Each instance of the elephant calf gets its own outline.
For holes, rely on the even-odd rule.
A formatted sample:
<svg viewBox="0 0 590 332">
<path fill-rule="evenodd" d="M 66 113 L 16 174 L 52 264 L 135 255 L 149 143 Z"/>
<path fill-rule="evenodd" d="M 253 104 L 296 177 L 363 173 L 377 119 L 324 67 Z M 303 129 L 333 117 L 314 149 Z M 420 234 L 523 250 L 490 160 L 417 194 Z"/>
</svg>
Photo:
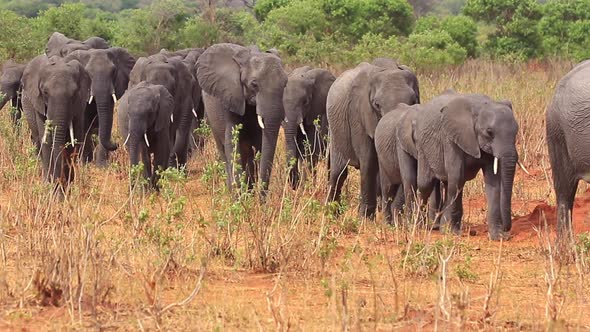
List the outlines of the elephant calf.
<svg viewBox="0 0 590 332">
<path fill-rule="evenodd" d="M 558 84 L 552 100 L 547 110 L 546 117 L 546 128 L 549 156 L 552 169 L 553 183 L 557 201 L 558 234 L 560 239 L 569 238 L 571 241 L 572 231 L 572 211 L 576 191 L 580 180 L 590 181 L 590 127 L 590 61 L 585 61 L 573 68 Z"/>
<path fill-rule="evenodd" d="M 290 184 L 295 190 L 299 183 L 299 175 L 298 162 L 304 160 L 307 155 L 313 168 L 326 149 L 326 139 L 328 132 L 328 125 L 326 115 L 326 101 L 328 92 L 335 79 L 334 75 L 324 69 L 314 69 L 308 66 L 295 69 L 290 74 L 283 95 L 283 103 L 285 111 L 285 119 L 283 123 L 285 134 L 287 157 L 287 165 L 295 159 L 295 164 L 291 166 L 289 177 Z M 305 139 L 310 145 L 305 145 Z M 319 121 L 317 126 L 315 120 Z"/>
<path fill-rule="evenodd" d="M 120 101 L 118 111 L 118 120 L 120 133 L 125 139 L 124 146 L 127 144 L 131 165 L 139 165 L 140 155 L 144 166 L 144 176 L 151 181 L 153 187 L 157 186 L 157 176 L 156 171 L 168 168 L 172 142 L 171 131 L 171 119 L 174 101 L 172 96 L 164 86 L 141 82 L 126 92 Z M 154 154 L 153 164 L 150 154 Z"/>
<path fill-rule="evenodd" d="M 361 202 L 359 208 L 359 213 L 361 217 L 373 218 L 376 208 L 377 176 L 379 168 L 374 141 L 375 130 L 380 119 L 387 113 L 395 109 L 398 104 L 403 103 L 411 105 L 419 102 L 419 93 L 413 83 L 417 81 L 414 74 L 407 70 L 396 68 L 386 68 L 366 63 L 361 63 L 356 68 L 346 71 L 334 82 L 329 91 L 327 99 L 327 113 L 330 136 L 330 188 L 328 200 L 339 200 L 343 184 L 347 176 L 347 169 L 349 165 L 361 170 Z"/>
<path fill-rule="evenodd" d="M 438 178 L 446 188 L 443 223 L 450 223 L 451 230 L 456 233 L 460 232 L 463 212 L 462 201 L 464 184 L 475 177 L 479 170 L 483 171 L 488 208 L 487 217 L 490 238 L 496 240 L 506 237 L 511 228 L 511 200 L 513 183 L 518 157 L 515 142 L 518 129 L 510 101 L 495 101 L 486 96 L 477 94 L 460 94 L 450 91 L 420 106 L 420 115 L 417 119 L 414 134 L 416 140 L 418 171 L 417 185 L 420 197 L 424 203 L 432 191 Z"/>
</svg>

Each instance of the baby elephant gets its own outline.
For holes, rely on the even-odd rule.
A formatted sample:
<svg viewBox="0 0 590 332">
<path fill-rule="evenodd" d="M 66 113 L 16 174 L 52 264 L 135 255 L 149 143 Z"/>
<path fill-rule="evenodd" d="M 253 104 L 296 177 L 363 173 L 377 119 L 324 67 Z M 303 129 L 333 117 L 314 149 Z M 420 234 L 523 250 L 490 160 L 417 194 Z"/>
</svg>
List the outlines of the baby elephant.
<svg viewBox="0 0 590 332">
<path fill-rule="evenodd" d="M 145 82 L 141 82 L 124 94 L 120 101 L 118 117 L 120 134 L 125 138 L 125 144 L 128 148 L 131 166 L 139 164 L 140 156 L 144 166 L 144 176 L 150 180 L 153 187 L 156 188 L 157 182 L 157 177 L 155 173 L 158 169 L 163 170 L 167 168 L 172 143 L 170 130 L 171 122 L 174 121 L 172 113 L 173 107 L 173 98 L 166 88 L 161 85 L 155 85 Z M 150 156 L 154 153 L 153 164 Z"/>
</svg>

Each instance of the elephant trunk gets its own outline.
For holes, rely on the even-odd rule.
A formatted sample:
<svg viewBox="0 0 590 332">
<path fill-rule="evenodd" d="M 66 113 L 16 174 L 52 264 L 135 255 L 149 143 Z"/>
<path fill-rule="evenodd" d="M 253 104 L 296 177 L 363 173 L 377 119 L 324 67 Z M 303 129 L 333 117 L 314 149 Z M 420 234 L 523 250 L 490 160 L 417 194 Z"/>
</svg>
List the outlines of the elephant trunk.
<svg viewBox="0 0 590 332">
<path fill-rule="evenodd" d="M 0 110 L 6 105 L 8 101 L 14 99 L 15 96 L 16 98 L 17 89 L 13 88 L 9 85 L 2 84 L 0 87 Z M 15 106 L 16 108 L 16 105 L 12 105 Z"/>
<path fill-rule="evenodd" d="M 284 85 L 280 85 L 270 89 L 259 92 L 256 98 L 256 111 L 258 118 L 259 125 L 263 127 L 262 132 L 262 140 L 260 168 L 260 180 L 262 181 L 263 195 L 265 195 L 268 189 L 277 142 L 280 127 L 285 115 L 283 104 L 283 93 Z"/>
<path fill-rule="evenodd" d="M 297 150 L 297 146 L 298 126 L 296 121 L 291 121 L 286 124 L 284 128 L 285 132 L 286 148 L 287 160 L 287 164 L 290 169 L 289 174 L 289 181 L 292 188 L 295 189 L 297 188 L 299 181 L 298 159 L 299 153 Z"/>
<path fill-rule="evenodd" d="M 93 84 L 92 92 L 96 94 L 94 97 L 96 101 L 99 126 L 99 139 L 100 143 L 106 150 L 113 151 L 117 149 L 117 145 L 111 141 L 111 137 L 113 121 L 114 100 L 112 96 L 113 92 L 112 86 L 108 80 L 109 83 L 105 84 Z"/>
<path fill-rule="evenodd" d="M 51 124 L 51 128 L 46 138 L 46 144 L 50 144 L 51 149 L 47 179 L 50 181 L 58 181 L 63 183 L 66 179 L 61 178 L 65 171 L 63 169 L 66 156 L 65 145 L 67 140 L 69 140 L 69 128 L 72 118 L 67 116 L 65 106 L 58 108 L 58 112 L 55 112 L 56 116 L 50 117 Z M 52 114 L 50 112 L 48 109 L 48 114 Z"/>
<path fill-rule="evenodd" d="M 503 226 L 503 231 L 506 232 L 510 231 L 512 223 L 511 220 L 511 199 L 516 166 L 518 158 L 517 150 L 515 150 L 503 155 L 500 159 L 500 179 L 501 183 L 500 204 L 501 218 Z"/>
<path fill-rule="evenodd" d="M 184 166 L 187 162 L 188 144 L 191 133 L 191 125 L 193 120 L 192 103 L 181 107 L 181 112 L 175 112 L 173 116 L 174 122 L 178 121 L 174 142 L 174 146 L 170 158 L 170 165 L 173 166 L 180 167 Z M 179 115 L 177 120 L 177 115 Z"/>
</svg>

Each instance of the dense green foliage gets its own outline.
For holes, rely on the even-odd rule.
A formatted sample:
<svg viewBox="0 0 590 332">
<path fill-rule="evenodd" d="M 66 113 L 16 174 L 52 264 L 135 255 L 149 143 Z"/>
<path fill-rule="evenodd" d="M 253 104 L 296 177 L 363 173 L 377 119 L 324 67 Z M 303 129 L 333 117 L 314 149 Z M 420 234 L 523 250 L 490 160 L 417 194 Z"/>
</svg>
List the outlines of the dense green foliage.
<svg viewBox="0 0 590 332">
<path fill-rule="evenodd" d="M 348 66 L 380 56 L 393 57 L 419 69 L 458 64 L 471 57 L 488 57 L 513 60 L 548 57 L 562 57 L 579 60 L 590 56 L 590 0 L 550 0 L 543 2 L 532 0 L 257 0 L 252 8 L 246 7 L 232 8 L 212 5 L 216 1 L 154 0 L 115 0 L 107 2 L 88 0 L 78 3 L 60 4 L 61 1 L 0 1 L 0 22 L 0 61 L 11 57 L 21 61 L 29 59 L 43 50 L 46 40 L 53 31 L 59 31 L 72 38 L 83 40 L 91 36 L 101 36 L 113 45 L 125 47 L 139 55 L 154 53 L 162 48 L 205 47 L 218 42 L 231 42 L 246 45 L 257 45 L 262 49 L 277 48 L 286 62 Z"/>
</svg>

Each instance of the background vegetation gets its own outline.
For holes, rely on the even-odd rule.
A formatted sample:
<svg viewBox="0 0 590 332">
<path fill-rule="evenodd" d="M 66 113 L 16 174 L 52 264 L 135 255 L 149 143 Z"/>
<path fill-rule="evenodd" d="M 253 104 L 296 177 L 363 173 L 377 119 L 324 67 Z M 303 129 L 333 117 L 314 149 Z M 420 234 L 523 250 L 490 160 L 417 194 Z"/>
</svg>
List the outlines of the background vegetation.
<svg viewBox="0 0 590 332">
<path fill-rule="evenodd" d="M 404 62 L 419 69 L 441 67 L 463 63 L 466 59 L 480 57 L 513 61 L 521 61 L 533 58 L 564 58 L 576 61 L 590 57 L 590 2 L 585 0 L 463 0 L 253 0 L 214 1 L 161 0 L 149 1 L 140 0 L 86 1 L 75 3 L 62 3 L 58 1 L 0 1 L 0 29 L 5 32 L 0 37 L 0 60 L 11 58 L 24 61 L 40 53 L 49 35 L 54 31 L 60 31 L 70 37 L 80 39 L 96 35 L 107 39 L 111 44 L 128 48 L 138 55 L 153 53 L 162 48 L 205 47 L 218 42 L 233 42 L 247 45 L 255 44 L 262 48 L 277 48 L 287 63 L 305 63 L 346 67 L 375 56 L 397 56 Z"/>
</svg>

